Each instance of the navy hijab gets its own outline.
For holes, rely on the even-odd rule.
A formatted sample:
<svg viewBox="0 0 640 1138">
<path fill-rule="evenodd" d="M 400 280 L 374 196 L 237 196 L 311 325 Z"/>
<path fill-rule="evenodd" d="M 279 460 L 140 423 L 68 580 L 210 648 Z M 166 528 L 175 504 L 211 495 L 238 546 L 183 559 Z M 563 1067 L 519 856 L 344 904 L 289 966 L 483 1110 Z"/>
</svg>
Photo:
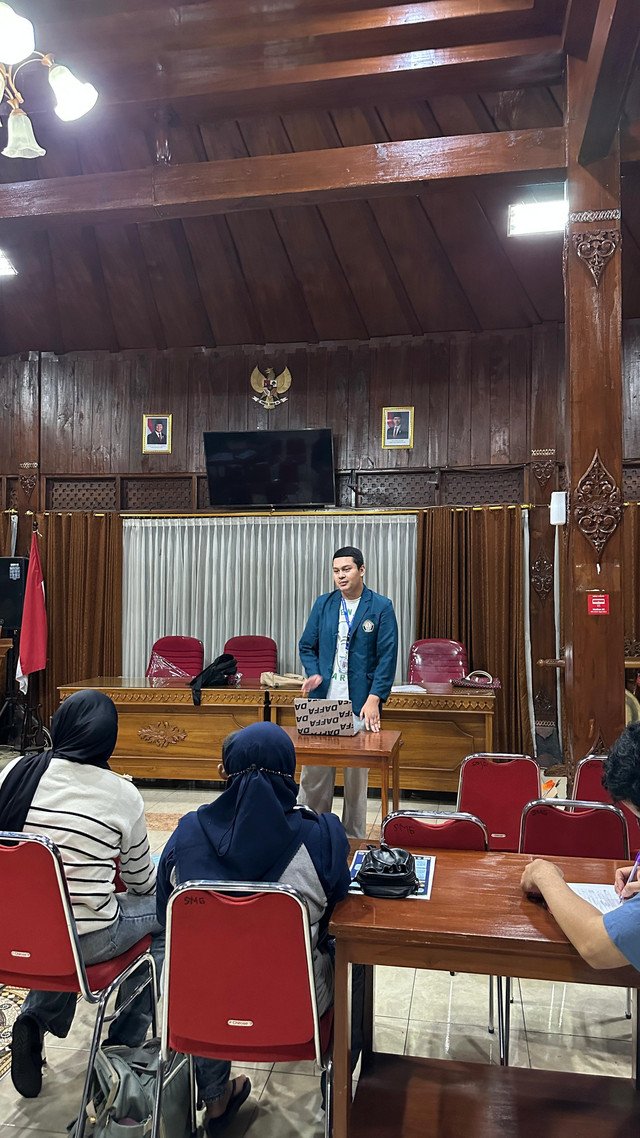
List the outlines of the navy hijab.
<svg viewBox="0 0 640 1138">
<path fill-rule="evenodd" d="M 0 786 L 0 829 L 15 832 L 21 832 L 39 783 L 53 758 L 61 758 L 76 763 L 109 769 L 108 761 L 116 744 L 118 723 L 117 710 L 112 700 L 102 692 L 86 688 L 68 697 L 56 711 L 51 722 L 52 748 L 39 754 L 24 756 L 13 766 Z"/>
<path fill-rule="evenodd" d="M 297 797 L 297 786 L 294 779 L 296 760 L 294 745 L 289 737 L 278 725 L 258 722 L 239 731 L 228 740 L 223 752 L 225 770 L 229 777 L 227 787 L 217 800 L 182 818 L 175 833 L 175 849 L 178 880 L 277 881 L 303 841 L 302 831 L 304 820 L 302 812 L 294 809 Z"/>
</svg>

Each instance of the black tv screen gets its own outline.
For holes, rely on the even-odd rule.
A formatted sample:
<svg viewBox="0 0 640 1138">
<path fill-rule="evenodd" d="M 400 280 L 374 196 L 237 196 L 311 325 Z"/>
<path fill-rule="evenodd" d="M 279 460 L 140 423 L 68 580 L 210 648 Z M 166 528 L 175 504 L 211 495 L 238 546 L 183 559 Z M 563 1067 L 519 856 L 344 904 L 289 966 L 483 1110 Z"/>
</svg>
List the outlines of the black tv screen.
<svg viewBox="0 0 640 1138">
<path fill-rule="evenodd" d="M 214 507 L 249 507 L 296 506 L 305 507 L 335 505 L 335 483 L 332 433 L 330 429 L 303 429 L 299 430 L 283 430 L 204 432 L 204 442 L 210 503 Z"/>
</svg>

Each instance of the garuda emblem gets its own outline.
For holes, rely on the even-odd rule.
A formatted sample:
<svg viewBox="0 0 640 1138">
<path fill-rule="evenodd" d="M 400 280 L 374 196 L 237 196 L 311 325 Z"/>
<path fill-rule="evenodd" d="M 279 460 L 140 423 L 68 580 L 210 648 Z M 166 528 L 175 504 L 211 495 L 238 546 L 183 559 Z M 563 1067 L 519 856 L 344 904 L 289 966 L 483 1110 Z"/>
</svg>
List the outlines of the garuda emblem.
<svg viewBox="0 0 640 1138">
<path fill-rule="evenodd" d="M 253 400 L 257 402 L 266 409 L 272 409 L 287 400 L 284 394 L 289 390 L 292 380 L 291 374 L 287 366 L 276 378 L 274 368 L 266 368 L 266 377 L 256 365 L 251 375 L 251 385 L 258 395 L 253 396 Z"/>
</svg>

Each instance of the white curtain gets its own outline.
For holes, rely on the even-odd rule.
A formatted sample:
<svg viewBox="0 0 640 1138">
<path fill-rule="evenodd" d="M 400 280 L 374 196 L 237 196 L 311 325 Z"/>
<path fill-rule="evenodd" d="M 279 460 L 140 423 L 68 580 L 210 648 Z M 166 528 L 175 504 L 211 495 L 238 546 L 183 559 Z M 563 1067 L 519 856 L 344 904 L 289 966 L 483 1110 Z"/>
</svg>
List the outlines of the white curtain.
<svg viewBox="0 0 640 1138">
<path fill-rule="evenodd" d="M 191 635 L 203 640 L 205 665 L 221 653 L 227 639 L 235 635 L 259 634 L 271 636 L 278 645 L 278 670 L 300 672 L 297 643 L 315 597 L 333 588 L 331 565 L 334 551 L 344 545 L 354 545 L 364 551 L 367 585 L 393 600 L 399 628 L 398 682 L 406 677 L 408 650 L 415 636 L 417 518 L 411 514 L 387 514 L 378 516 L 266 516 L 123 519 L 123 674 L 130 677 L 144 676 L 153 642 L 163 635 Z"/>
</svg>

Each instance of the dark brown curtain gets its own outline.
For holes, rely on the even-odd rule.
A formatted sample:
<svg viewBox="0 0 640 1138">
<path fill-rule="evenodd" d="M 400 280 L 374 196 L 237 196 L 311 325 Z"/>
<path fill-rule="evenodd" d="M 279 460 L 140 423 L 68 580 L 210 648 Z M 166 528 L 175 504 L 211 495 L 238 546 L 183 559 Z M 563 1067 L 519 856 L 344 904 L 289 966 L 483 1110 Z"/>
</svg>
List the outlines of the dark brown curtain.
<svg viewBox="0 0 640 1138">
<path fill-rule="evenodd" d="M 46 723 L 59 703 L 58 686 L 63 683 L 99 676 L 119 676 L 121 671 L 122 607 L 122 524 L 119 515 L 109 513 L 101 515 L 75 512 L 68 514 L 38 514 L 37 521 L 42 538 L 40 550 L 45 586 L 48 626 L 48 659 L 44 688 L 40 684 L 40 698 L 43 704 L 43 716 Z"/>
<path fill-rule="evenodd" d="M 466 646 L 470 668 L 487 670 L 501 681 L 502 691 L 497 695 L 494 725 L 494 750 L 533 754 L 527 695 L 523 620 L 522 515 L 520 507 L 449 508 L 436 507 L 424 511 L 420 518 L 417 638 L 443 637 L 457 640 Z"/>
<path fill-rule="evenodd" d="M 0 514 L 0 556 L 11 556 L 11 515 L 10 511 L 5 511 Z"/>
</svg>

